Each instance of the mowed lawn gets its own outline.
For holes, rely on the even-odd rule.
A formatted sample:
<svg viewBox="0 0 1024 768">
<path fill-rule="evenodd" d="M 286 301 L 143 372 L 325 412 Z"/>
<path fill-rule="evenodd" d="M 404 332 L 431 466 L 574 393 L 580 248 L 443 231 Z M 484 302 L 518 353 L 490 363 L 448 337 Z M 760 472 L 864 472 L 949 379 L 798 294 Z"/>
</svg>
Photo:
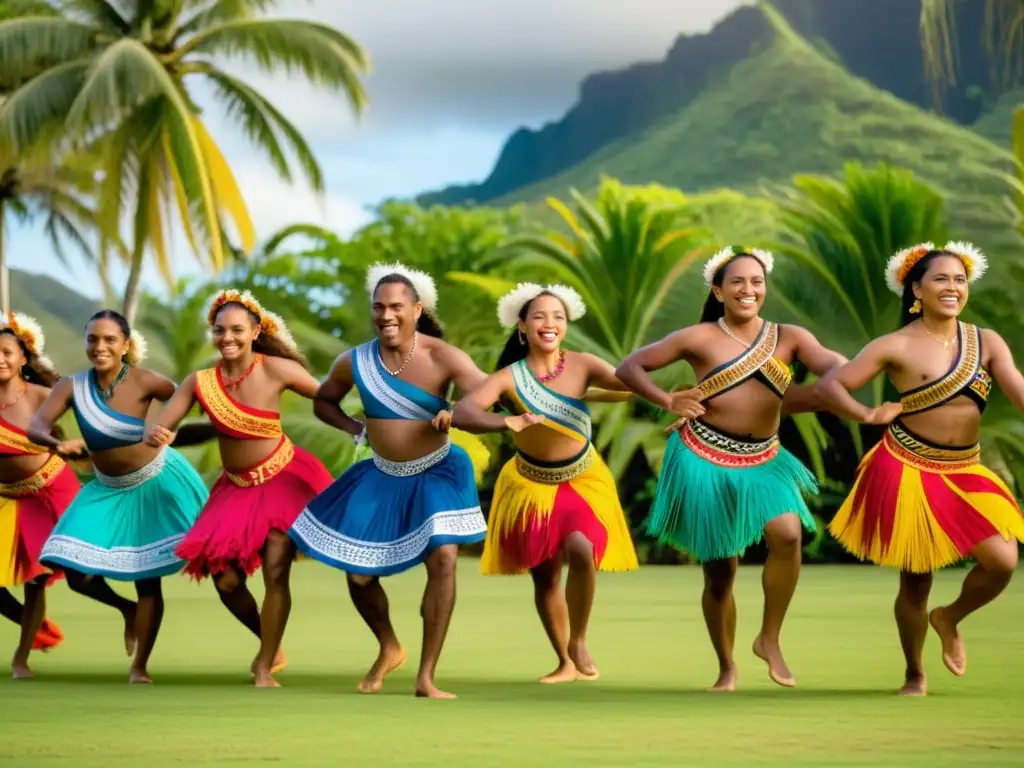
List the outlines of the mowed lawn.
<svg viewBox="0 0 1024 768">
<path fill-rule="evenodd" d="M 51 589 L 49 614 L 65 630 L 65 643 L 49 655 L 33 654 L 36 681 L 0 680 L 0 766 L 151 766 L 175 764 L 415 765 L 864 765 L 1024 765 L 1024 584 L 1014 583 L 1002 598 L 964 626 L 969 655 L 968 674 L 956 680 L 942 666 L 935 636 L 927 644 L 931 694 L 926 700 L 895 697 L 903 669 L 892 617 L 895 574 L 870 567 L 806 567 L 782 639 L 799 687 L 791 691 L 774 686 L 748 649 L 760 622 L 760 568 L 742 568 L 738 582 L 740 691 L 731 695 L 704 693 L 717 671 L 699 612 L 700 571 L 691 567 L 647 567 L 636 573 L 601 575 L 590 645 L 603 675 L 598 682 L 546 687 L 533 682 L 554 663 L 533 610 L 529 578 L 482 578 L 473 560 L 460 560 L 459 600 L 437 681 L 460 696 L 455 702 L 415 700 L 411 693 L 420 640 L 418 605 L 424 578 L 422 569 L 387 580 L 396 625 L 410 653 L 410 664 L 390 677 L 381 695 L 357 695 L 355 685 L 373 658 L 376 645 L 351 606 L 340 574 L 312 562 L 301 562 L 293 573 L 294 608 L 285 643 L 291 666 L 279 675 L 280 690 L 252 690 L 247 672 L 256 644 L 225 612 L 208 583 L 197 586 L 177 577 L 166 581 L 167 613 L 151 667 L 154 687 L 129 687 L 118 615 L 59 586 Z M 964 570 L 941 573 L 933 599 L 945 602 L 955 594 Z M 13 650 L 16 628 L 4 622 L 0 640 Z"/>
</svg>

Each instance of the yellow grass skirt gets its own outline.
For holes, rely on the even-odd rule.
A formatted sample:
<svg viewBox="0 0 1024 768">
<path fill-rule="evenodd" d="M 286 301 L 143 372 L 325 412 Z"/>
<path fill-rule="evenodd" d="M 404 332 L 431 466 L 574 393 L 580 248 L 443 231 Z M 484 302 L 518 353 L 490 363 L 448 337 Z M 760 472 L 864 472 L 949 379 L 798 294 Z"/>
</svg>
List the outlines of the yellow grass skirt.
<svg viewBox="0 0 1024 768">
<path fill-rule="evenodd" d="M 481 565 L 481 572 L 488 575 L 523 573 L 561 554 L 564 541 L 571 533 L 580 532 L 593 544 L 595 566 L 602 571 L 625 571 L 637 569 L 639 564 L 613 477 L 597 451 L 589 445 L 580 455 L 568 461 L 555 464 L 540 461 L 520 454 L 505 464 L 495 485 Z"/>
</svg>

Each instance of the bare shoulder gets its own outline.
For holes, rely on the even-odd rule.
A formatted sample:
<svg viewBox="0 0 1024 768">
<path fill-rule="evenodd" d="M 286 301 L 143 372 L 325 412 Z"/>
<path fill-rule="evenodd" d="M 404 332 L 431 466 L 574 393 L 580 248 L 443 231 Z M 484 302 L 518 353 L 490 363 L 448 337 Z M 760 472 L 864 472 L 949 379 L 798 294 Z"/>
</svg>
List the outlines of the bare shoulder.
<svg viewBox="0 0 1024 768">
<path fill-rule="evenodd" d="M 26 389 L 26 396 L 30 398 L 30 401 L 35 408 L 42 404 L 50 394 L 52 389 L 43 385 L 34 383 L 28 383 Z M 60 380 L 55 384 L 55 388 L 60 386 Z"/>
<path fill-rule="evenodd" d="M 270 374 L 276 378 L 284 378 L 289 379 L 301 372 L 305 372 L 305 368 L 301 364 L 296 361 L 280 357 L 267 355 L 263 359 L 263 364 L 265 368 Z"/>
<path fill-rule="evenodd" d="M 602 368 L 610 364 L 602 358 L 592 353 L 585 353 L 570 351 L 565 351 L 564 355 L 567 364 L 584 367 L 590 370 L 598 367 Z"/>
<path fill-rule="evenodd" d="M 791 324 L 778 324 L 779 336 L 788 339 L 793 339 L 797 341 L 809 341 L 816 340 L 816 336 L 809 330 L 802 326 Z"/>
<path fill-rule="evenodd" d="M 419 336 L 424 348 L 429 354 L 434 362 L 444 365 L 452 365 L 462 363 L 470 359 L 468 354 L 459 348 L 443 340 L 432 337 Z"/>
</svg>

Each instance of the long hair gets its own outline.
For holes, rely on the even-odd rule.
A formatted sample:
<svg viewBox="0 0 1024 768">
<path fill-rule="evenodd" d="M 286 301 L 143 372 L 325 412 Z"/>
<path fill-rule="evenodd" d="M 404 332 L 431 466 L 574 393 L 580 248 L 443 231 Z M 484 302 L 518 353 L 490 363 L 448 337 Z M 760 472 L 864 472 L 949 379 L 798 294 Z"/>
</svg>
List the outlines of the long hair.
<svg viewBox="0 0 1024 768">
<path fill-rule="evenodd" d="M 288 344 L 276 334 L 262 330 L 259 335 L 252 343 L 252 348 L 254 353 L 270 357 L 275 357 L 294 361 L 309 371 L 309 363 L 298 349 Z M 246 306 L 238 302 L 231 301 L 223 304 L 217 311 L 218 316 L 226 308 L 239 308 L 245 312 L 254 326 L 261 327 L 261 318 Z"/>
<path fill-rule="evenodd" d="M 444 339 L 444 330 L 438 319 L 424 308 L 416 325 L 416 331 L 430 337 Z M 420 302 L 421 298 L 412 282 L 402 274 L 392 273 L 382 277 L 374 288 L 374 293 L 381 285 L 390 284 L 400 284 L 404 286 L 416 302 Z"/>
<path fill-rule="evenodd" d="M 26 382 L 41 385 L 51 389 L 60 379 L 59 374 L 53 369 L 40 363 L 39 358 L 30 351 L 20 337 L 9 326 L 0 330 L 0 335 L 9 335 L 16 340 L 26 360 L 26 364 L 21 368 L 21 376 Z"/>
<path fill-rule="evenodd" d="M 914 313 L 910 311 L 916 300 L 913 290 L 913 283 L 922 281 L 930 265 L 937 258 L 943 256 L 956 256 L 940 249 L 936 249 L 928 253 L 913 266 L 906 276 L 903 282 L 903 292 L 901 298 L 900 327 L 904 327 L 920 317 L 920 313 Z"/>
<path fill-rule="evenodd" d="M 725 316 L 724 303 L 718 300 L 713 290 L 709 290 L 708 296 L 703 307 L 700 322 L 716 322 Z M 765 265 L 752 254 L 740 253 L 727 261 L 714 273 L 711 285 L 720 288 L 723 284 L 728 267 L 740 259 L 747 258 L 754 260 L 764 269 Z M 767 281 L 767 271 L 765 277 Z"/>
</svg>

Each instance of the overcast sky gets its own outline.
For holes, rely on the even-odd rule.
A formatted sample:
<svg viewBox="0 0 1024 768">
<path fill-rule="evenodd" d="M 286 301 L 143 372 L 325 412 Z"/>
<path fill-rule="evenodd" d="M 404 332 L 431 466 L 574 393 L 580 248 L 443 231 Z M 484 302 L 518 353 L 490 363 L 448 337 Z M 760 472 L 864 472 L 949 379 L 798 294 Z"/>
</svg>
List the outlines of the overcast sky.
<svg viewBox="0 0 1024 768">
<path fill-rule="evenodd" d="M 198 91 L 209 127 L 235 171 L 261 238 L 295 221 L 313 221 L 346 235 L 368 220 L 365 207 L 391 195 L 402 197 L 449 184 L 481 180 L 489 173 L 507 136 L 519 126 L 537 127 L 561 117 L 575 101 L 582 78 L 594 72 L 662 58 L 680 33 L 703 32 L 737 7 L 753 0 L 575 0 L 372 0 L 283 0 L 274 15 L 309 18 L 329 23 L 351 35 L 368 51 L 374 68 L 366 83 L 371 106 L 361 121 L 355 121 L 343 99 L 286 79 L 268 77 L 244 62 L 232 62 L 229 68 L 271 99 L 295 123 L 311 143 L 325 172 L 327 193 L 321 206 L 306 187 L 287 187 L 208 98 Z M 37 231 L 14 225 L 8 242 L 11 266 L 51 274 L 91 295 L 99 297 L 99 281 L 84 265 L 65 275 Z M 176 246 L 176 270 L 181 276 L 197 271 L 187 250 Z M 154 273 L 144 276 L 148 288 L 160 288 Z"/>
</svg>

